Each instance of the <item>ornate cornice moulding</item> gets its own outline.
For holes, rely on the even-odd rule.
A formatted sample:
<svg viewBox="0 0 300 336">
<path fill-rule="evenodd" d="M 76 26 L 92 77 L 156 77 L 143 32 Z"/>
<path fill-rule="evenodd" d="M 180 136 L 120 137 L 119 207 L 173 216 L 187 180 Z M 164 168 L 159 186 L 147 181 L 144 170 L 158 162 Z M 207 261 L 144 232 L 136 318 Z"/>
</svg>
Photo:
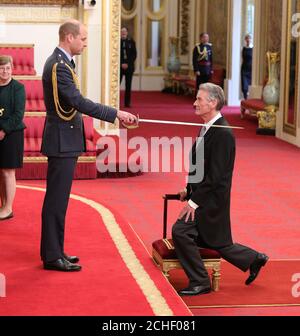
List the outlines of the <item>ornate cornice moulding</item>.
<svg viewBox="0 0 300 336">
<path fill-rule="evenodd" d="M 62 4 L 58 4 L 59 1 L 41 1 L 34 3 L 34 1 L 30 4 L 26 4 L 22 0 L 18 1 L 12 1 L 5 5 L 3 0 L 0 0 L 0 21 L 7 23 L 59 23 L 69 18 L 78 18 L 78 6 Z"/>
</svg>

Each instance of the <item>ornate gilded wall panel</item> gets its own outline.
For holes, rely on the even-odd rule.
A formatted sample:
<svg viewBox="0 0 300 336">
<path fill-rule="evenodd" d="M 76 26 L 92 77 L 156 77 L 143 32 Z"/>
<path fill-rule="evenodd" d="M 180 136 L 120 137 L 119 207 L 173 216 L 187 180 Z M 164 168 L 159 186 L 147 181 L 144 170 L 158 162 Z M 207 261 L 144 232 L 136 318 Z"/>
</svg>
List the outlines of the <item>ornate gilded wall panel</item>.
<svg viewBox="0 0 300 336">
<path fill-rule="evenodd" d="M 120 63 L 119 65 L 120 45 L 120 20 L 121 4 L 119 0 L 111 0 L 111 17 L 112 21 L 111 25 L 111 62 L 110 66 L 111 80 L 110 87 L 111 97 L 110 101 L 111 105 L 117 108 L 119 105 L 119 71 Z"/>
<path fill-rule="evenodd" d="M 102 48 L 101 65 L 102 69 L 101 88 L 101 102 L 119 109 L 119 71 L 120 67 L 119 60 L 120 41 L 121 7 L 121 2 L 118 0 L 107 0 L 102 2 L 101 13 L 102 11 Z M 119 129 L 118 121 L 114 124 L 106 123 L 102 121 L 100 121 L 101 127 L 105 134 L 108 132 L 113 132 Z M 105 70 L 109 69 L 109 71 Z"/>
<path fill-rule="evenodd" d="M 227 12 L 228 0 L 219 1 L 221 0 L 208 0 L 208 13 L 213 13 L 213 15 L 209 15 L 207 22 L 207 31 L 210 36 L 210 41 L 213 45 L 214 60 L 214 64 L 218 64 L 226 68 L 227 60 L 227 22 L 228 10 Z"/>
<path fill-rule="evenodd" d="M 185 55 L 189 53 L 189 40 L 190 24 L 190 0 L 181 0 L 180 7 L 180 41 L 181 55 Z"/>
<path fill-rule="evenodd" d="M 282 15 L 283 5 L 282 0 L 268 0 L 267 3 L 266 13 L 267 17 L 267 49 L 268 51 L 277 52 L 281 50 L 282 25 Z"/>
<path fill-rule="evenodd" d="M 5 23 L 59 23 L 67 19 L 72 18 L 78 18 L 78 7 L 50 6 L 33 6 L 15 6 L 17 7 L 9 6 L 0 6 L 0 16 L 5 19 Z"/>
</svg>

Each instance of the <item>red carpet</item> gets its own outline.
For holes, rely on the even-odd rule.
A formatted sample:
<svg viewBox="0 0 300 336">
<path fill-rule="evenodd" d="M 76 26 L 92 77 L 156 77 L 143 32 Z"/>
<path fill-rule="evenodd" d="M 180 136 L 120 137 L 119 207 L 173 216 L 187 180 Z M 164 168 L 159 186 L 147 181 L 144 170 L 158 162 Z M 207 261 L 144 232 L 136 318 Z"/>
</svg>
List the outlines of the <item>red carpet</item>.
<svg viewBox="0 0 300 336">
<path fill-rule="evenodd" d="M 223 113 L 231 125 L 242 126 L 246 129 L 235 131 L 237 147 L 232 191 L 231 208 L 232 227 L 234 239 L 238 242 L 249 245 L 270 255 L 271 259 L 280 259 L 285 258 L 300 259 L 300 246 L 297 241 L 300 234 L 300 189 L 300 149 L 274 137 L 256 135 L 257 120 L 253 119 L 240 120 L 239 107 L 225 107 Z M 127 217 L 150 250 L 152 242 L 160 236 L 162 224 L 162 201 L 161 196 L 165 193 L 171 193 L 176 192 L 185 185 L 185 173 L 152 173 L 130 180 L 130 187 L 126 181 L 118 185 L 121 195 L 129 193 L 133 196 L 128 198 L 135 203 L 135 209 L 127 208 Z M 192 108 L 193 98 L 152 92 L 148 93 L 135 93 L 133 98 L 131 112 L 139 113 L 141 118 L 172 120 L 195 122 L 199 122 Z M 198 132 L 197 127 L 145 124 L 141 124 L 140 128 L 130 131 L 131 136 L 142 135 L 146 137 L 160 136 L 196 136 Z M 170 224 L 174 223 L 181 206 L 177 201 L 170 207 Z M 137 205 L 148 224 L 141 226 L 136 217 L 136 209 Z M 109 197 L 110 193 L 107 189 L 114 181 L 101 181 Z M 143 197 L 147 198 L 146 205 Z M 116 204 L 122 200 L 117 199 Z M 139 193 L 135 194 L 138 187 Z"/>
<path fill-rule="evenodd" d="M 73 224 L 67 226 L 65 250 L 69 253 L 75 253 L 80 256 L 83 270 L 77 273 L 65 273 L 42 270 L 39 256 L 40 214 L 44 192 L 18 189 L 17 193 L 15 218 L 1 223 L 0 229 L 1 259 L 0 273 L 5 275 L 7 284 L 6 297 L 1 299 L 0 315 L 104 315 L 108 316 L 125 315 L 157 315 L 164 314 L 186 315 L 190 314 L 172 288 L 154 265 L 145 251 L 143 246 L 121 216 L 115 214 L 117 221 L 133 249 L 136 256 L 141 264 L 135 263 L 134 259 L 130 258 L 131 265 L 121 258 L 120 254 L 124 248 L 121 232 L 108 232 L 99 214 L 89 206 L 75 200 L 70 201 L 67 221 Z M 133 278 L 132 270 L 136 271 L 138 277 L 137 281 Z M 114 233 L 115 245 L 110 237 Z M 160 292 L 165 294 L 166 302 Z M 124 253 L 131 253 L 130 249 Z M 104 219 L 107 223 L 107 214 Z"/>
<path fill-rule="evenodd" d="M 300 246 L 298 242 L 300 234 L 300 187 L 300 149 L 272 137 L 255 135 L 257 120 L 240 120 L 239 108 L 225 108 L 224 113 L 231 124 L 244 126 L 245 130 L 235 132 L 237 140 L 237 153 L 232 192 L 232 228 L 235 241 L 248 245 L 269 255 L 271 259 L 300 259 Z M 72 192 L 109 206 L 113 213 L 119 213 L 117 219 L 130 242 L 134 241 L 134 250 L 148 273 L 159 278 L 154 282 L 176 314 L 182 314 L 173 307 L 181 308 L 181 299 L 174 294 L 169 285 L 153 265 L 149 255 L 145 254 L 142 245 L 136 243 L 136 238 L 132 232 L 133 228 L 150 253 L 152 242 L 162 236 L 162 215 L 163 203 L 161 195 L 176 192 L 185 185 L 185 173 L 163 173 L 146 173 L 141 176 L 121 179 L 101 179 L 94 181 L 74 181 Z M 28 264 L 44 278 L 39 283 L 44 283 L 45 273 L 39 270 L 38 242 L 39 234 L 40 202 L 31 203 L 36 207 L 28 209 L 24 194 L 17 190 L 17 199 L 22 203 L 16 203 L 15 220 L 0 224 L 0 244 L 5 247 L 5 254 L 10 253 L 10 258 L 7 262 L 0 251 L 1 260 L 5 260 L 6 269 L 12 263 L 10 270 L 13 277 L 16 268 L 20 269 L 16 275 L 21 275 L 23 266 Z M 134 93 L 132 112 L 139 113 L 142 118 L 153 118 L 171 120 L 197 121 L 192 108 L 193 100 L 189 97 L 178 97 L 171 94 L 151 93 Z M 101 271 L 103 254 L 100 249 L 104 241 L 101 237 L 108 238 L 101 222 L 94 223 L 83 213 L 79 224 L 77 207 L 74 217 L 69 210 L 67 228 L 72 231 L 67 234 L 68 253 L 79 253 L 85 273 L 90 267 L 86 262 L 94 264 L 91 254 L 87 254 L 90 238 L 99 249 L 97 255 Z M 130 131 L 131 136 L 141 135 L 147 138 L 154 136 L 197 136 L 197 127 L 142 125 L 139 129 Z M 234 298 L 238 287 L 243 296 L 247 296 L 253 289 L 267 286 L 262 280 L 267 273 L 270 266 L 273 271 L 273 263 L 269 264 L 263 270 L 261 276 L 252 288 L 244 286 L 245 274 L 232 268 L 234 274 L 229 274 L 224 263 L 221 285 L 230 284 L 228 279 L 235 278 L 236 284 L 230 294 Z M 192 310 L 194 314 L 209 315 L 259 315 L 270 314 L 270 308 L 262 307 L 243 308 L 213 308 Z M 169 208 L 169 232 L 180 211 L 182 205 L 175 201 Z M 277 315 L 279 308 L 282 313 L 299 315 L 299 307 L 275 307 L 271 310 Z M 120 314 L 124 313 L 125 304 L 118 305 L 106 292 L 106 303 L 114 306 Z M 26 305 L 31 302 L 28 293 L 26 299 L 20 300 L 15 306 L 16 312 L 27 309 L 18 306 Z M 45 181 L 26 181 L 26 185 L 45 186 Z M 86 291 L 90 290 L 88 285 L 96 279 L 91 269 L 91 278 L 87 279 Z M 126 308 L 129 314 L 136 314 L 136 308 L 128 304 Z M 128 290 L 131 303 L 131 289 L 126 286 L 122 288 L 121 297 Z M 300 273 L 300 265 L 294 264 L 294 273 Z M 51 294 L 58 280 L 54 279 L 50 287 Z M 16 258 L 21 251 L 24 255 L 20 261 Z M 93 309 L 85 303 L 87 314 Z M 139 314 L 147 314 L 152 311 L 148 308 Z M 67 306 L 59 308 L 68 312 L 71 309 Z M 19 278 L 13 289 L 21 286 Z M 104 307 L 103 311 L 108 313 L 114 311 Z M 268 289 L 273 293 L 273 285 L 268 284 Z M 10 308 L 9 312 L 13 315 L 14 309 Z M 98 306 L 94 314 L 100 311 Z M 31 275 L 31 279 L 39 279 Z M 4 272 L 0 267 L 0 274 Z M 81 312 L 78 305 L 77 312 Z"/>
<path fill-rule="evenodd" d="M 244 284 L 245 280 L 248 276 L 248 272 L 244 273 L 234 267 L 226 262 L 222 262 L 221 271 L 220 291 L 210 293 L 205 295 L 190 297 L 182 297 L 188 306 L 193 309 L 208 308 L 232 308 L 256 306 L 261 307 L 266 306 L 290 306 L 297 305 L 300 312 L 300 278 L 297 282 L 292 282 L 292 276 L 300 271 L 300 260 L 297 261 L 269 261 L 266 267 L 263 267 L 257 279 L 249 287 Z M 188 283 L 186 276 L 181 270 L 174 270 L 171 274 L 171 282 L 177 290 L 186 287 Z M 298 297 L 292 296 L 292 290 L 293 286 L 295 291 Z"/>
</svg>

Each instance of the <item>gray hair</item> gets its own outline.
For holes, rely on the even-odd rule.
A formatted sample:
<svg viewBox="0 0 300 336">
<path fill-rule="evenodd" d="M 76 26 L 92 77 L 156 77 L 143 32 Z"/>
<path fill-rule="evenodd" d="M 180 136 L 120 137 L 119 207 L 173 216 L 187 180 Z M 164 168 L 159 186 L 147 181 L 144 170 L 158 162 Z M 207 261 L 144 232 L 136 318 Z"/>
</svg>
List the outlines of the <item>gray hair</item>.
<svg viewBox="0 0 300 336">
<path fill-rule="evenodd" d="M 208 99 L 209 101 L 216 100 L 217 102 L 216 110 L 219 111 L 224 107 L 226 99 L 225 100 L 225 95 L 223 89 L 219 86 L 212 83 L 205 83 L 200 85 L 199 90 L 202 90 L 208 93 Z"/>
</svg>

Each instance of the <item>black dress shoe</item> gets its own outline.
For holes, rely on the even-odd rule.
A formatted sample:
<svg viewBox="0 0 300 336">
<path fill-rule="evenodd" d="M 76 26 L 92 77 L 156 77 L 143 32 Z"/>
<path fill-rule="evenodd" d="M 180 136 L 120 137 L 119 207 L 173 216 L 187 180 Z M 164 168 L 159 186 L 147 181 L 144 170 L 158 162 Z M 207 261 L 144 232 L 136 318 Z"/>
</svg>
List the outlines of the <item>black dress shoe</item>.
<svg viewBox="0 0 300 336">
<path fill-rule="evenodd" d="M 198 295 L 205 294 L 211 292 L 211 287 L 209 286 L 196 286 L 192 287 L 188 287 L 178 292 L 180 296 L 187 296 Z"/>
<path fill-rule="evenodd" d="M 256 258 L 254 262 L 251 264 L 249 269 L 250 273 L 250 274 L 245 283 L 247 285 L 251 284 L 256 278 L 258 275 L 261 269 L 267 262 L 269 258 L 267 255 L 260 253 L 259 253 Z"/>
<path fill-rule="evenodd" d="M 64 259 L 65 259 L 71 263 L 72 263 L 74 264 L 79 262 L 79 258 L 76 256 L 70 256 L 64 253 L 63 255 Z"/>
<path fill-rule="evenodd" d="M 5 220 L 12 218 L 13 218 L 14 214 L 13 216 L 13 212 L 11 212 L 11 213 L 4 217 L 0 217 L 0 221 Z"/>
<path fill-rule="evenodd" d="M 67 272 L 72 272 L 79 271 L 81 270 L 81 266 L 77 264 L 73 264 L 66 260 L 62 258 L 61 258 L 51 262 L 44 262 L 44 269 L 49 270 L 53 270 Z"/>
</svg>

